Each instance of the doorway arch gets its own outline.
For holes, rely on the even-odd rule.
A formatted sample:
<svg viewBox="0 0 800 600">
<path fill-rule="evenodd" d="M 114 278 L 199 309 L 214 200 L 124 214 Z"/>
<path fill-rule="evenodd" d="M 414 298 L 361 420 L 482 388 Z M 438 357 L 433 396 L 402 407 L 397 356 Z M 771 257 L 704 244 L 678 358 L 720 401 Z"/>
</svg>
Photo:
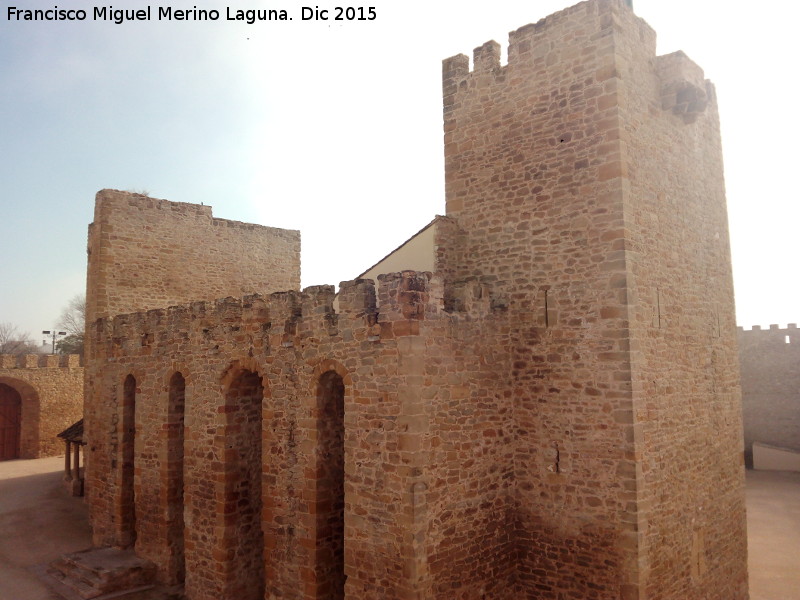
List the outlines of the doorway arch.
<svg viewBox="0 0 800 600">
<path fill-rule="evenodd" d="M 21 379 L 3 376 L 0 380 L 0 401 L 2 414 L 0 421 L 1 434 L 4 439 L 0 439 L 0 457 L 7 456 L 1 460 L 8 460 L 16 458 L 28 459 L 40 457 L 40 397 L 36 388 L 31 384 Z"/>
<path fill-rule="evenodd" d="M 16 389 L 4 383 L 0 383 L 0 461 L 20 458 L 20 445 L 22 418 L 22 397 Z"/>
</svg>

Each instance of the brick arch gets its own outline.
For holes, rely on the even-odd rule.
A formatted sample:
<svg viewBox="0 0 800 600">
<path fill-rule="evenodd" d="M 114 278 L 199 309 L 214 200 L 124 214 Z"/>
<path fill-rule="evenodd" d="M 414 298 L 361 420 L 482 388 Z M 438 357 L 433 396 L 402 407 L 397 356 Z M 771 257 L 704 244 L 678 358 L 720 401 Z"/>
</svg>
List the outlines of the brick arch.
<svg viewBox="0 0 800 600">
<path fill-rule="evenodd" d="M 352 384 L 352 378 L 349 371 L 340 363 L 333 359 L 322 359 L 314 367 L 310 383 L 311 393 L 316 394 L 317 390 L 317 386 L 320 378 L 323 374 L 329 371 L 334 371 L 341 377 L 346 388 L 350 388 Z"/>
<path fill-rule="evenodd" d="M 265 367 L 255 359 L 250 357 L 246 357 L 232 361 L 224 371 L 220 377 L 220 382 L 223 388 L 224 393 L 227 393 L 231 385 L 244 371 L 248 371 L 260 374 L 262 384 L 266 398 L 269 387 L 268 382 L 268 378 L 265 374 Z"/>
<path fill-rule="evenodd" d="M 177 373 L 181 373 L 188 388 L 191 378 L 192 380 L 192 372 L 188 365 L 181 361 L 175 361 L 170 364 L 169 368 L 163 370 L 160 376 L 162 385 L 168 387 L 173 376 Z"/>
<path fill-rule="evenodd" d="M 41 412 L 39 391 L 30 383 L 20 378 L 0 377 L 0 383 L 18 395 L 20 403 L 20 418 L 18 440 L 18 458 L 30 459 L 39 457 L 39 439 Z"/>
</svg>

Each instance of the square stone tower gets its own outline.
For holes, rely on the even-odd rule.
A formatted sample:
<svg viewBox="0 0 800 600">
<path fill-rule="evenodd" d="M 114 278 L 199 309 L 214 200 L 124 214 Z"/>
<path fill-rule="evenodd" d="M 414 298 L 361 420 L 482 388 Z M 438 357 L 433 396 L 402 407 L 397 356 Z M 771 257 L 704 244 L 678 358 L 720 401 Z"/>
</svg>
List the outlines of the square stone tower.
<svg viewBox="0 0 800 600">
<path fill-rule="evenodd" d="M 452 288 L 467 278 L 477 278 L 508 313 L 509 394 L 515 430 L 516 536 L 519 592 L 542 598 L 747 598 L 740 399 L 733 294 L 719 127 L 714 88 L 697 65 L 681 52 L 656 57 L 654 31 L 622 0 L 590 0 L 511 33 L 507 65 L 500 66 L 500 46 L 493 41 L 475 49 L 472 70 L 464 54 L 443 61 L 447 214 L 461 230 L 445 268 Z"/>
</svg>

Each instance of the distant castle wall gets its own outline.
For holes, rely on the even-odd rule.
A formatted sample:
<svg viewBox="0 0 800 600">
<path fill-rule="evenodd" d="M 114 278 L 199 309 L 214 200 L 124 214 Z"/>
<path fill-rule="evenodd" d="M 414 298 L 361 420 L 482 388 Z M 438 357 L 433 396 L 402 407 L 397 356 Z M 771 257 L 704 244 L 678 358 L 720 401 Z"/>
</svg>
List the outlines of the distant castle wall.
<svg viewBox="0 0 800 600">
<path fill-rule="evenodd" d="M 793 322 L 784 328 L 772 324 L 767 330 L 755 325 L 752 329 L 738 328 L 744 425 L 745 456 L 748 466 L 752 466 L 752 443 L 757 442 L 800 451 L 800 332 Z"/>
<path fill-rule="evenodd" d="M 58 433 L 83 417 L 83 381 L 84 371 L 78 355 L 0 355 L 0 400 L 10 404 L 20 402 L 19 458 L 38 458 L 64 454 L 64 443 L 56 437 Z"/>
<path fill-rule="evenodd" d="M 89 228 L 87 288 L 93 291 L 87 295 L 87 323 L 99 317 L 167 306 L 200 299 L 209 299 L 300 288 L 300 232 L 214 218 L 211 207 L 167 201 L 115 190 L 102 190 L 97 194 L 94 221 Z"/>
</svg>

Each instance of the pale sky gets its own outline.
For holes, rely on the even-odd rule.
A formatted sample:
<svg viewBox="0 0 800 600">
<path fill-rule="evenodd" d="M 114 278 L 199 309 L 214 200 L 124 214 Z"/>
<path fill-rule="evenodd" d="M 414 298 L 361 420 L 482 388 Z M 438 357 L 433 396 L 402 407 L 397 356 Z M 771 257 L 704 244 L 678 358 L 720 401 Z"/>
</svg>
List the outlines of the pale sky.
<svg viewBox="0 0 800 600">
<path fill-rule="evenodd" d="M 441 104 L 441 60 L 495 39 L 506 49 L 508 32 L 573 4 L 568 0 L 421 1 L 373 0 L 375 21 L 345 23 L 301 21 L 300 2 L 231 4 L 200 0 L 150 6 L 216 8 L 222 14 L 216 22 L 103 22 L 92 22 L 89 1 L 57 2 L 59 8 L 87 8 L 86 22 L 9 22 L 5 1 L 0 21 L 0 322 L 11 322 L 40 343 L 39 331 L 53 327 L 68 299 L 85 290 L 86 228 L 93 216 L 94 194 L 103 187 L 147 192 L 157 198 L 212 205 L 216 217 L 302 230 L 302 286 L 339 282 L 353 278 L 445 210 Z M 659 54 L 683 49 L 716 85 L 720 107 L 739 325 L 799 322 L 800 285 L 795 262 L 797 255 L 798 189 L 793 180 L 798 161 L 797 50 L 798 2 L 778 1 L 767 5 L 741 1 L 634 0 L 634 10 L 657 31 Z M 285 8 L 294 21 L 247 23 L 225 21 L 226 8 Z M 18 0 L 16 8 L 53 8 L 54 2 Z M 145 1 L 113 3 L 114 8 L 142 8 Z"/>
</svg>

